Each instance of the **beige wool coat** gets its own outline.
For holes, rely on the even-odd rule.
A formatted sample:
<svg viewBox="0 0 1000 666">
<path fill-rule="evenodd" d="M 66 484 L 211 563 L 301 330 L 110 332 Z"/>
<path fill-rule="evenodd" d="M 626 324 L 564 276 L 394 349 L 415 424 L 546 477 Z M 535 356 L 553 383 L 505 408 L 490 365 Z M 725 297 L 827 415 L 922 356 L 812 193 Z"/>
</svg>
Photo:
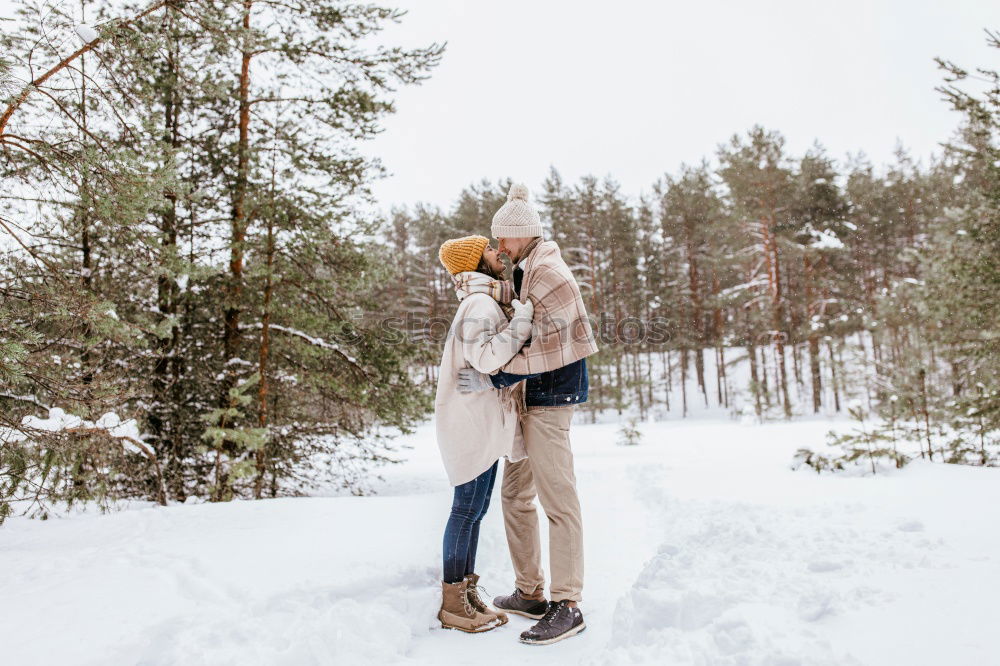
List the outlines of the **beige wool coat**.
<svg viewBox="0 0 1000 666">
<path fill-rule="evenodd" d="M 458 370 L 469 367 L 490 375 L 510 361 L 526 341 L 508 326 L 508 321 L 498 303 L 486 293 L 470 293 L 470 289 L 488 287 L 492 281 L 487 275 L 474 272 L 456 274 L 457 294 L 461 301 L 446 340 L 440 366 L 435 403 L 437 441 L 450 484 L 456 486 L 471 481 L 491 467 L 500 457 L 507 457 L 514 461 L 525 458 L 517 416 L 512 407 L 504 408 L 501 404 L 500 390 L 495 389 L 463 395 L 457 391 Z"/>
</svg>

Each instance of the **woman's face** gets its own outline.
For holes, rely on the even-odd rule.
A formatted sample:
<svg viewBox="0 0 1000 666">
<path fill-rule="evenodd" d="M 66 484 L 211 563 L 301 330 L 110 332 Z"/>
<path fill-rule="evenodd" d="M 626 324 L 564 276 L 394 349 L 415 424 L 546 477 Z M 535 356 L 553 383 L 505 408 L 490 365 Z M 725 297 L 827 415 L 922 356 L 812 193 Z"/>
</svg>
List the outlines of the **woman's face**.
<svg viewBox="0 0 1000 666">
<path fill-rule="evenodd" d="M 499 251 L 488 245 L 483 252 L 483 258 L 487 265 L 498 275 L 502 275 L 505 267 L 500 259 Z"/>
</svg>

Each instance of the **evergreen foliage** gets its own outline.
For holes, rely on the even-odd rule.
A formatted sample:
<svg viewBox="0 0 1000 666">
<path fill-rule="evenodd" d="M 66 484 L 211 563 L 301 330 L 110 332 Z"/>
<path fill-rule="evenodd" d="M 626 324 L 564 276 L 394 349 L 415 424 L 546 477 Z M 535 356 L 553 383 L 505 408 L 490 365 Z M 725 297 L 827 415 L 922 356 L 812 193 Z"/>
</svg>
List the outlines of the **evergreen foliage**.
<svg viewBox="0 0 1000 666">
<path fill-rule="evenodd" d="M 377 309 L 378 287 L 400 276 L 385 248 L 373 241 L 377 223 L 366 213 L 369 182 L 381 173 L 377 161 L 361 157 L 357 144 L 378 132 L 380 118 L 391 111 L 394 87 L 419 83 L 440 59 L 441 46 L 405 50 L 381 45 L 371 37 L 403 13 L 378 6 L 326 0 L 295 4 L 271 0 L 167 1 L 138 4 L 83 0 L 75 5 L 21 2 L 18 23 L 2 36 L 0 74 L 0 234 L 3 238 L 0 423 L 0 469 L 5 512 L 16 501 L 108 500 L 137 497 L 163 502 L 197 496 L 215 499 L 300 492 L 328 471 L 351 491 L 363 491 L 367 467 L 389 460 L 385 429 L 410 427 L 427 410 L 427 391 L 408 374 L 416 347 L 392 342 L 365 314 Z M 146 465 L 121 460 L 107 432 L 28 428 L 26 419 L 56 408 L 98 425 L 104 413 L 139 419 Z M 75 26 L 84 21 L 95 26 L 99 38 L 81 46 Z M 71 490 L 54 478 L 72 475 Z"/>
<path fill-rule="evenodd" d="M 953 63 L 939 59 L 947 81 L 940 90 L 955 109 L 965 115 L 966 121 L 956 140 L 947 146 L 948 166 L 924 179 L 913 178 L 915 167 L 902 153 L 898 165 L 881 184 L 864 175 L 864 187 L 880 205 L 880 215 L 869 217 L 867 227 L 891 226 L 908 242 L 895 248 L 895 268 L 875 252 L 869 252 L 865 263 L 880 270 L 881 295 L 868 288 L 870 326 L 879 325 L 886 330 L 872 340 L 887 342 L 889 350 L 873 349 L 879 370 L 874 409 L 878 423 L 849 435 L 831 435 L 830 444 L 841 449 L 833 458 L 803 452 L 802 461 L 818 469 L 841 467 L 856 460 L 861 447 L 866 449 L 874 474 L 876 458 L 890 458 L 899 466 L 916 457 L 960 464 L 996 465 L 1000 460 L 1000 350 L 997 341 L 1000 328 L 1000 124 L 1000 72 L 977 70 L 987 86 L 982 96 L 964 89 L 970 74 Z M 1000 48 L 996 33 L 986 32 L 990 47 Z M 864 426 L 866 417 L 858 408 L 851 415 Z M 910 449 L 901 453 L 896 444 L 903 439 Z M 934 214 L 924 223 L 920 218 L 929 210 Z M 891 449 L 876 444 L 891 440 Z"/>
<path fill-rule="evenodd" d="M 898 467 L 915 458 L 973 464 L 996 464 L 999 425 L 997 352 L 999 215 L 997 74 L 981 71 L 991 87 L 979 98 L 955 88 L 968 74 L 945 62 L 951 81 L 942 91 L 969 119 L 953 146 L 927 166 L 916 163 L 900 146 L 892 163 L 879 170 L 860 154 L 839 165 L 818 144 L 801 156 L 788 155 L 781 134 L 757 126 L 719 147 L 716 162 L 684 167 L 655 184 L 652 198 L 628 199 L 613 180 L 588 176 L 571 185 L 553 167 L 538 196 L 547 229 L 576 275 L 599 337 L 600 353 L 590 358 L 591 398 L 582 408 L 595 420 L 604 410 L 643 418 L 663 405 L 686 415 L 696 401 L 758 418 L 788 418 L 797 413 L 847 413 L 860 423 L 856 433 L 831 437 L 831 448 L 823 453 L 804 451 L 799 460 L 820 469 L 841 469 L 860 462 L 874 471 L 880 458 Z M 393 236 L 419 271 L 420 310 L 441 318 L 443 332 L 454 306 L 449 280 L 432 259 L 440 242 L 451 236 L 485 231 L 508 183 L 484 183 L 465 189 L 451 213 L 424 205 L 396 213 Z M 728 375 L 735 364 L 748 364 L 750 380 L 741 386 Z M 432 378 L 438 354 L 427 355 L 425 374 Z M 705 375 L 708 354 L 714 354 L 715 381 Z M 641 335 L 631 335 L 631 321 L 640 321 Z M 700 395 L 689 395 L 689 377 Z"/>
<path fill-rule="evenodd" d="M 139 498 L 162 503 L 196 497 L 215 500 L 295 493 L 332 478 L 348 492 L 364 492 L 373 466 L 392 460 L 391 435 L 426 415 L 445 336 L 457 305 L 451 281 L 436 256 L 446 238 L 486 232 L 511 183 L 482 181 L 463 189 L 450 211 L 419 203 L 394 210 L 384 223 L 371 215 L 369 185 L 382 169 L 357 148 L 391 111 L 394 87 L 419 83 L 441 58 L 441 46 L 405 50 L 381 45 L 372 37 L 402 13 L 373 5 L 324 0 L 303 3 L 263 0 L 117 2 L 84 0 L 74 3 L 21 2 L 19 18 L 0 37 L 0 518 L 17 508 L 45 516 L 51 504 Z M 553 167 L 537 196 L 546 226 L 579 281 L 602 351 L 590 359 L 591 392 L 584 410 L 594 421 L 605 410 L 623 416 L 622 443 L 638 442 L 637 420 L 705 405 L 762 419 L 847 411 L 859 423 L 856 432 L 832 437 L 826 452 L 802 451 L 798 461 L 820 470 L 901 465 L 913 459 L 993 466 L 1000 458 L 1000 73 L 940 62 L 947 79 L 940 92 L 967 120 L 941 158 L 921 165 L 900 148 L 892 164 L 877 169 L 861 154 L 839 164 L 819 146 L 792 156 L 779 133 L 756 126 L 720 145 L 713 159 L 664 175 L 645 196 L 630 198 L 613 179 L 589 176 L 568 184 Z M 76 28 L 82 21 L 95 26 L 97 38 L 83 44 Z M 731 372 L 738 364 L 750 370 L 742 384 Z"/>
</svg>

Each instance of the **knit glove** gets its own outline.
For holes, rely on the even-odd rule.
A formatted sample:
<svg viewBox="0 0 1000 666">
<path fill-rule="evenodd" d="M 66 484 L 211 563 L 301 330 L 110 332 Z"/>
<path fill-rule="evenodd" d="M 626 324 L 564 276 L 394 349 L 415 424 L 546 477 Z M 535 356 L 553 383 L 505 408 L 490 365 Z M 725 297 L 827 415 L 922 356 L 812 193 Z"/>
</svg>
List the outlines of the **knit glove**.
<svg viewBox="0 0 1000 666">
<path fill-rule="evenodd" d="M 467 394 L 485 391 L 494 388 L 489 376 L 478 371 L 472 368 L 465 368 L 458 371 L 458 390 L 460 393 Z"/>
<path fill-rule="evenodd" d="M 505 280 L 496 280 L 490 283 L 489 292 L 490 296 L 499 303 L 506 305 L 511 303 L 514 294 L 512 282 Z"/>
<path fill-rule="evenodd" d="M 515 299 L 510 302 L 514 310 L 514 314 L 509 324 L 510 329 L 514 338 L 522 344 L 531 337 L 532 323 L 534 307 L 531 301 L 526 299 L 523 302 L 517 299 Z"/>
</svg>

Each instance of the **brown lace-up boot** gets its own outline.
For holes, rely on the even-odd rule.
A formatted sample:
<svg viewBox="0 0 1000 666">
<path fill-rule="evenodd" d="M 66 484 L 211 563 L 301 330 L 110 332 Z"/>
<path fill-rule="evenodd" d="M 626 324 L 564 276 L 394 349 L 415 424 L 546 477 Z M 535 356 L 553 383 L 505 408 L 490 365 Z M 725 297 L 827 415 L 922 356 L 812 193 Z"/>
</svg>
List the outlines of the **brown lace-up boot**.
<svg viewBox="0 0 1000 666">
<path fill-rule="evenodd" d="M 469 601 L 468 594 L 468 579 L 455 583 L 442 582 L 442 605 L 438 615 L 443 628 L 455 629 L 470 633 L 476 633 L 488 631 L 500 625 L 499 619 L 494 615 L 487 615 L 476 610 Z"/>
<path fill-rule="evenodd" d="M 470 603 L 475 610 L 485 615 L 496 617 L 499 621 L 499 626 L 505 625 L 508 621 L 507 615 L 501 611 L 496 611 L 488 607 L 479 596 L 478 589 L 478 583 L 480 578 L 477 574 L 471 573 L 464 578 L 467 583 L 467 595 Z"/>
</svg>

